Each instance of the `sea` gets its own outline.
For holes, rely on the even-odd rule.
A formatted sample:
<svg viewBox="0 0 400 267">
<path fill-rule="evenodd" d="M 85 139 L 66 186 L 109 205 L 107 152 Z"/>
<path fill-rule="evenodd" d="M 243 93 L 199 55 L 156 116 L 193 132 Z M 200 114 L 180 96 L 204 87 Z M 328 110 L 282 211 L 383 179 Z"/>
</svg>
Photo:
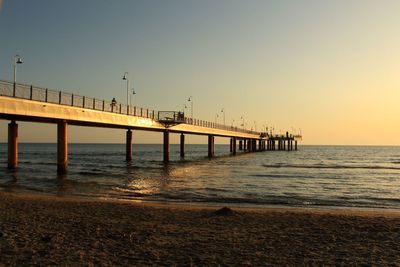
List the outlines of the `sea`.
<svg viewBox="0 0 400 267">
<path fill-rule="evenodd" d="M 57 144 L 39 144 L 23 143 L 19 144 L 19 166 L 16 171 L 7 170 L 7 144 L 0 145 L 0 190 L 10 192 L 31 192 L 61 196 L 82 196 L 94 198 L 171 203 L 248 206 L 257 207 L 275 206 L 302 207 L 324 207 L 400 209 L 400 147 L 382 146 L 314 146 L 300 145 L 298 151 L 269 151 L 250 153 L 240 151 L 236 156 L 230 155 L 229 145 L 215 145 L 216 158 L 207 159 L 207 145 L 186 145 L 186 154 L 184 160 L 179 157 L 179 145 L 171 145 L 171 163 L 163 164 L 162 144 L 133 144 L 133 162 L 125 162 L 125 144 L 69 144 L 69 165 L 67 174 L 57 174 Z"/>
</svg>

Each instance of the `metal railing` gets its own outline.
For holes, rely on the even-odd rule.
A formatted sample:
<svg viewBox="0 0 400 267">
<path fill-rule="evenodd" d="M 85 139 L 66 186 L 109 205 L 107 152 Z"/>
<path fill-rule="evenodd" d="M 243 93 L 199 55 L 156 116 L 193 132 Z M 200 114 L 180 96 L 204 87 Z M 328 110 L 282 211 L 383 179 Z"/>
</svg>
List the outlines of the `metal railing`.
<svg viewBox="0 0 400 267">
<path fill-rule="evenodd" d="M 15 84 L 11 82 L 0 80 L 0 96 L 4 96 L 24 99 L 62 105 L 82 108 L 126 115 L 148 118 L 158 121 L 159 119 L 159 114 L 157 111 L 145 108 L 133 106 L 129 106 L 119 103 L 114 103 L 111 101 L 102 100 L 94 98 L 40 87 L 18 83 Z M 219 124 L 208 121 L 184 117 L 183 123 L 207 128 L 211 128 L 250 134 L 261 136 L 261 133 L 236 127 Z"/>
</svg>

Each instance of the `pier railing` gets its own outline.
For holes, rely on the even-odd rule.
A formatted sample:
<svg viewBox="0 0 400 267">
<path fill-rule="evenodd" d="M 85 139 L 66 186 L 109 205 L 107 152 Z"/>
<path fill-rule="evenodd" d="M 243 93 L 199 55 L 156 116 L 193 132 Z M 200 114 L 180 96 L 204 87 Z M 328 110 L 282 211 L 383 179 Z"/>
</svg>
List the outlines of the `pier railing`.
<svg viewBox="0 0 400 267">
<path fill-rule="evenodd" d="M 129 106 L 112 101 L 101 100 L 91 97 L 84 96 L 31 85 L 16 83 L 0 80 L 0 96 L 4 96 L 30 100 L 69 106 L 95 110 L 106 112 L 110 112 L 118 114 L 148 118 L 158 121 L 160 119 L 157 111 L 151 109 L 133 106 Z M 257 132 L 238 127 L 219 124 L 213 122 L 192 118 L 184 117 L 183 123 L 189 124 L 197 126 L 245 133 L 257 135 L 262 135 L 258 132 Z"/>
</svg>

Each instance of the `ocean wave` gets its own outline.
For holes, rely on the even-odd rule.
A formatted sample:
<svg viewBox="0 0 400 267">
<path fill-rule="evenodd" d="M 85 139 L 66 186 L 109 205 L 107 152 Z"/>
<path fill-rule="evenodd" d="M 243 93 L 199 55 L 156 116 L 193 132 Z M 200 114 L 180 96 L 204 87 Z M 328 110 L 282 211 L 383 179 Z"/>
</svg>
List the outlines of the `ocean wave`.
<svg viewBox="0 0 400 267">
<path fill-rule="evenodd" d="M 264 164 L 261 166 L 268 168 L 294 168 L 315 169 L 373 169 L 380 170 L 378 169 L 387 170 L 400 170 L 400 167 L 384 166 L 376 166 L 378 165 L 372 166 L 360 166 L 352 165 L 354 166 L 346 165 L 306 165 L 286 164 Z"/>
</svg>

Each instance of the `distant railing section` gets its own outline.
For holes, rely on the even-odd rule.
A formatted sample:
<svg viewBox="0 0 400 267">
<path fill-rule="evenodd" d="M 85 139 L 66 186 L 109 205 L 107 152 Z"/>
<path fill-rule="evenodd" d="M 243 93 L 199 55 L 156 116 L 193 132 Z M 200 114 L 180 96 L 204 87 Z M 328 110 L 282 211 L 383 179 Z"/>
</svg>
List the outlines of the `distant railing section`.
<svg viewBox="0 0 400 267">
<path fill-rule="evenodd" d="M 69 106 L 95 110 L 120 114 L 150 118 L 159 122 L 159 114 L 157 111 L 134 106 L 128 106 L 110 101 L 102 100 L 84 96 L 38 87 L 31 85 L 16 83 L 16 84 L 6 81 L 0 80 L 0 96 L 5 96 L 24 99 Z M 183 113 L 178 112 L 180 117 L 180 123 L 184 123 L 202 127 L 219 129 L 223 130 L 232 131 L 262 136 L 261 133 L 234 126 L 229 126 L 198 119 L 185 117 Z"/>
</svg>

